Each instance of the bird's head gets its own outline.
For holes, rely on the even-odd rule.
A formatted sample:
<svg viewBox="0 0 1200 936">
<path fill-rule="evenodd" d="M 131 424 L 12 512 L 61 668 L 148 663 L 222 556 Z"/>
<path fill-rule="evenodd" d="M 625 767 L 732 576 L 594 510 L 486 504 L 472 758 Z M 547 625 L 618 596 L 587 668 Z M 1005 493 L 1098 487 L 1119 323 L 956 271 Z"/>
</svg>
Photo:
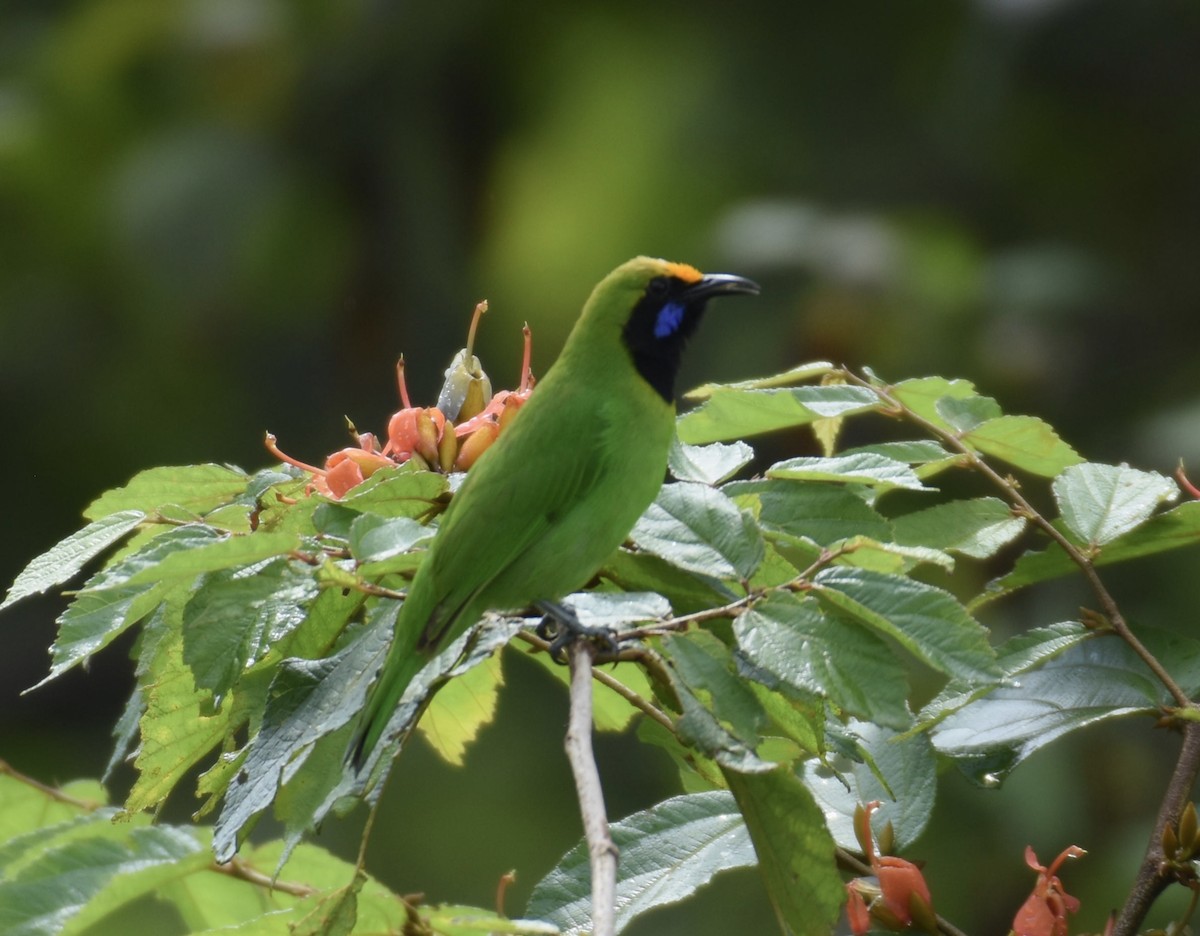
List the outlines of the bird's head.
<svg viewBox="0 0 1200 936">
<path fill-rule="evenodd" d="M 709 299 L 722 295 L 759 293 L 759 286 L 748 279 L 728 274 L 704 274 L 690 265 L 639 256 L 618 267 L 596 287 L 585 315 L 603 317 L 606 325 L 619 327 L 622 341 L 638 372 L 667 403 L 674 403 L 674 384 L 684 346 L 697 327 Z"/>
</svg>

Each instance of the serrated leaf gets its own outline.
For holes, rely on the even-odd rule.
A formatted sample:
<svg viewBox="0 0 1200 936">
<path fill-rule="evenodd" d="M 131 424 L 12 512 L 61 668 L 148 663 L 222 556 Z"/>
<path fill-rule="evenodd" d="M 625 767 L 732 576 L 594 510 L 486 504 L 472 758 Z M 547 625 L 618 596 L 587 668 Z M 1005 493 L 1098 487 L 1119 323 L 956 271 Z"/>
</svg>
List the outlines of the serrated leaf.
<svg viewBox="0 0 1200 936">
<path fill-rule="evenodd" d="M 213 714 L 208 711 L 211 693 L 196 688 L 191 669 L 183 661 L 182 612 L 181 601 L 166 601 L 145 627 L 158 637 L 148 663 L 145 650 L 141 663 L 147 668 L 141 683 L 146 705 L 140 720 L 141 742 L 134 762 L 138 777 L 126 800 L 125 807 L 129 814 L 156 807 L 163 802 L 186 773 L 225 738 L 229 727 L 230 707 L 226 706 Z"/>
<path fill-rule="evenodd" d="M 779 374 L 725 384 L 709 383 L 683 393 L 683 398 L 692 401 L 701 401 L 710 397 L 715 390 L 734 390 L 767 389 L 783 386 L 788 386 L 821 377 L 835 369 L 832 363 L 824 361 L 815 361 L 799 365 Z"/>
<path fill-rule="evenodd" d="M 957 552 L 978 559 L 988 558 L 1019 536 L 1028 524 L 1024 518 L 1015 516 L 1007 504 L 997 498 L 986 497 L 967 500 L 952 501 L 892 519 L 896 542 L 903 544 L 918 545 Z"/>
<path fill-rule="evenodd" d="M 149 584 L 176 579 L 192 579 L 201 574 L 244 566 L 296 551 L 302 542 L 297 534 L 285 532 L 265 532 L 246 535 L 228 535 L 214 541 L 188 549 L 173 551 L 156 564 L 145 567 L 128 579 L 130 585 Z"/>
<path fill-rule="evenodd" d="M 761 535 L 754 521 L 723 494 L 707 486 L 690 482 L 677 482 L 663 487 L 656 499 L 639 520 L 629 536 L 642 549 L 659 556 L 686 570 L 719 578 L 749 578 L 763 557 L 764 547 Z"/>
<path fill-rule="evenodd" d="M 408 517 L 385 518 L 374 514 L 360 514 L 352 522 L 349 529 L 349 544 L 352 556 L 360 563 L 381 562 L 408 552 L 420 543 L 433 537 L 435 530 Z"/>
<path fill-rule="evenodd" d="M 448 482 L 445 476 L 437 472 L 418 470 L 409 463 L 392 468 L 381 468 L 363 483 L 352 489 L 339 503 L 347 508 L 391 518 L 400 517 L 419 518 L 439 510 L 441 500 L 448 490 Z"/>
<path fill-rule="evenodd" d="M 860 535 L 881 541 L 891 540 L 892 534 L 890 523 L 858 496 L 841 485 L 825 484 L 806 484 L 780 479 L 771 480 L 739 481 L 726 484 L 721 490 L 737 504 L 753 513 L 763 527 L 806 538 L 824 547 Z"/>
<path fill-rule="evenodd" d="M 813 580 L 813 592 L 826 608 L 834 609 L 896 640 L 912 654 L 943 673 L 973 681 L 994 682 L 998 675 L 993 651 L 987 642 L 986 632 L 948 592 L 907 578 L 840 566 L 823 569 Z"/>
<path fill-rule="evenodd" d="M 1097 632 L 1078 622 L 1063 622 L 1022 632 L 1007 640 L 997 651 L 997 664 L 1004 680 L 1013 680 L 1022 673 L 1043 663 L 1078 643 L 1096 636 Z M 927 728 L 976 699 L 982 697 L 993 688 L 952 680 L 938 695 L 920 710 L 918 728 Z"/>
<path fill-rule="evenodd" d="M 601 571 L 602 577 L 628 592 L 655 592 L 665 597 L 676 614 L 686 614 L 721 605 L 737 597 L 733 591 L 718 581 L 686 571 L 653 554 L 620 549 L 612 554 Z"/>
<path fill-rule="evenodd" d="M 797 457 L 776 464 L 767 470 L 766 477 L 799 480 L 824 481 L 869 485 L 882 492 L 896 488 L 921 491 L 929 490 L 917 477 L 912 468 L 908 464 L 877 454 L 864 453 L 827 457 Z"/>
<path fill-rule="evenodd" d="M 611 835 L 620 852 L 616 897 L 618 933 L 647 911 L 684 900 L 722 871 L 756 865 L 757 858 L 733 796 L 723 790 L 674 797 L 611 825 Z M 587 845 L 581 841 L 534 888 L 524 913 L 557 925 L 566 936 L 580 936 L 591 931 L 591 879 Z"/>
<path fill-rule="evenodd" d="M 303 622 L 306 604 L 316 597 L 318 588 L 311 575 L 298 571 L 286 560 L 277 560 L 246 574 L 245 570 L 224 570 L 208 575 L 184 608 L 182 627 L 184 660 L 192 670 L 197 688 L 209 691 L 218 699 L 231 689 L 244 668 Z"/>
<path fill-rule="evenodd" d="M 1147 522 L 1098 549 L 1090 558 L 1094 565 L 1103 566 L 1146 556 L 1169 550 L 1200 544 L 1200 501 L 1187 501 L 1175 508 L 1153 517 Z M 975 608 L 1023 587 L 1077 572 L 1079 568 L 1056 543 L 1040 551 L 1027 552 L 1020 557 L 1010 572 L 992 581 L 970 605 Z"/>
<path fill-rule="evenodd" d="M 1171 697 L 1128 646 L 1113 634 L 1072 644 L 1040 666 L 1020 673 L 1019 678 L 997 688 L 945 717 L 933 728 L 932 739 L 939 752 L 954 758 L 968 776 L 985 785 L 996 785 L 1004 775 L 1033 752 L 1069 732 L 1103 721 L 1135 714 L 1156 715 L 1162 706 L 1172 704 Z M 1172 673 L 1187 693 L 1194 694 L 1200 684 L 1200 641 L 1151 631 L 1139 635 L 1158 659 L 1167 661 Z"/>
<path fill-rule="evenodd" d="M 417 724 L 418 730 L 445 761 L 456 766 L 463 766 L 467 747 L 478 735 L 481 729 L 493 720 L 500 687 L 504 683 L 500 656 L 493 656 L 457 679 L 451 680 L 436 694 Z"/>
<path fill-rule="evenodd" d="M 906 705 L 908 686 L 904 672 L 891 649 L 870 630 L 850 620 L 828 618 L 814 598 L 775 595 L 734 619 L 734 632 L 740 650 L 751 664 L 770 674 L 793 691 L 831 700 L 840 710 L 895 727 L 906 727 L 911 720 Z"/>
<path fill-rule="evenodd" d="M 286 659 L 273 680 L 262 724 L 237 775 L 229 785 L 223 807 L 214 829 L 214 850 L 218 861 L 228 861 L 236 852 L 243 827 L 272 803 L 284 779 L 284 771 L 297 769 L 303 761 L 297 761 L 321 739 L 350 723 L 362 709 L 368 688 L 390 642 L 400 603 L 388 600 L 380 603 L 359 638 L 338 653 L 322 660 Z"/>
<path fill-rule="evenodd" d="M 729 648 L 716 637 L 702 630 L 688 634 L 663 638 L 662 653 L 673 668 L 674 675 L 694 696 L 702 698 L 715 717 L 743 743 L 752 748 L 759 743 L 759 731 L 767 721 L 765 713 L 745 681 L 736 675 Z"/>
<path fill-rule="evenodd" d="M 985 422 L 1003 415 L 998 402 L 990 397 L 974 395 L 965 397 L 946 396 L 936 401 L 935 408 L 939 416 L 958 433 L 967 432 L 976 428 Z"/>
<path fill-rule="evenodd" d="M 1140 471 L 1125 464 L 1115 466 L 1096 463 L 1085 463 L 1068 467 L 1053 482 L 1053 490 L 1063 522 L 1084 542 L 1093 545 L 1106 544 L 1130 532 L 1148 520 L 1160 505 L 1172 502 L 1178 497 L 1179 489 L 1173 480 L 1157 473 Z"/>
<path fill-rule="evenodd" d="M 853 819 L 856 806 L 873 801 L 882 803 L 871 823 L 878 829 L 891 822 L 898 850 L 910 846 L 924 831 L 932 814 L 937 785 L 937 765 L 933 745 L 924 733 L 902 736 L 885 727 L 851 719 L 846 730 L 856 738 L 861 758 L 852 761 L 840 756 L 831 757 L 828 765 L 809 760 L 803 767 L 803 779 L 824 811 L 832 835 L 838 845 L 853 851 L 859 850 L 854 830 Z"/>
<path fill-rule="evenodd" d="M 741 811 L 754 846 L 761 872 L 782 931 L 798 936 L 827 936 L 838 918 L 845 899 L 845 887 L 836 866 L 834 844 L 821 810 L 806 787 L 790 768 L 782 767 L 770 772 L 751 775 L 726 772 L 726 779 Z"/>
<path fill-rule="evenodd" d="M 754 450 L 747 444 L 739 440 L 729 444 L 717 443 L 701 446 L 689 445 L 674 439 L 668 454 L 668 467 L 672 476 L 681 481 L 691 481 L 712 485 L 716 485 L 726 480 L 752 461 L 754 457 Z"/>
<path fill-rule="evenodd" d="M 697 445 L 712 442 L 725 441 L 809 424 L 818 419 L 844 416 L 877 408 L 879 404 L 877 396 L 868 389 L 842 385 L 800 387 L 789 389 L 738 389 L 726 387 L 713 388 L 707 400 L 697 408 L 678 418 L 676 426 L 679 439 L 683 442 Z"/>
<path fill-rule="evenodd" d="M 960 379 L 950 380 L 940 377 L 928 377 L 908 379 L 886 388 L 891 396 L 919 416 L 948 431 L 955 432 L 955 427 L 949 423 L 940 415 L 938 407 L 939 401 L 944 408 L 946 399 L 962 400 L 977 395 L 973 383 Z"/>
<path fill-rule="evenodd" d="M 57 544 L 31 561 L 17 577 L 0 606 L 0 610 L 27 596 L 44 592 L 70 580 L 92 559 L 117 542 L 144 519 L 145 513 L 135 510 L 127 510 L 101 517 Z"/>
<path fill-rule="evenodd" d="M 961 436 L 962 441 L 984 453 L 1000 459 L 1015 467 L 1043 477 L 1054 477 L 1066 468 L 1082 462 L 1083 458 L 1061 439 L 1049 424 L 1033 416 L 1005 415 L 985 422 Z"/>
<path fill-rule="evenodd" d="M 208 860 L 197 837 L 191 831 L 168 827 L 115 827 L 116 833 L 95 828 L 90 836 L 69 841 L 40 855 L 12 878 L 0 882 L 0 929 L 8 936 L 57 936 L 80 931 L 106 914 L 152 890 L 157 883 L 179 873 L 180 862 L 203 866 Z"/>
<path fill-rule="evenodd" d="M 150 515 L 168 503 L 180 506 L 193 515 L 200 515 L 222 504 L 229 503 L 245 491 L 248 481 L 247 476 L 239 470 L 214 464 L 159 467 L 139 472 L 126 486 L 108 491 L 90 504 L 84 511 L 84 518 L 95 520 L 121 511 L 137 510 Z"/>
</svg>

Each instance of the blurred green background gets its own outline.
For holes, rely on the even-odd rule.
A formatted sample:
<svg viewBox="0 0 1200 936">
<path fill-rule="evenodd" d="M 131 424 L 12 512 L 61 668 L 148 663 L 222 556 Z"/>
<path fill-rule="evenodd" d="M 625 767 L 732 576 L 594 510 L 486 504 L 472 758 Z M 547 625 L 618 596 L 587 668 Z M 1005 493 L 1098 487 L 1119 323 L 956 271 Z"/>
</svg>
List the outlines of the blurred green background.
<svg viewBox="0 0 1200 936">
<path fill-rule="evenodd" d="M 343 414 L 378 432 L 396 405 L 392 364 L 403 350 L 414 397 L 430 403 L 478 298 L 492 301 L 477 347 L 498 388 L 516 383 L 523 320 L 534 329 L 534 371 L 545 373 L 591 285 L 620 261 L 642 252 L 759 278 L 762 298 L 715 307 L 688 358 L 683 383 L 761 375 L 813 357 L 872 367 L 890 379 L 932 373 L 968 377 L 1010 411 L 1042 414 L 1087 456 L 1169 471 L 1182 456 L 1200 469 L 1200 261 L 1200 7 L 1193 2 L 1049 0 L 902 3 L 723 2 L 391 3 L 374 0 L 8 0 L 0 9 L 0 393 L 9 477 L 0 546 L 0 580 L 9 583 L 28 559 L 78 527 L 85 504 L 146 466 L 214 461 L 261 468 L 265 429 L 292 455 L 314 461 L 344 444 Z M 1079 924 L 1096 931 L 1131 882 L 1177 740 L 1142 723 L 1093 730 L 1034 757 L 997 793 L 945 774 L 937 818 L 914 852 L 925 858 L 937 909 L 973 932 L 1002 932 L 1033 882 L 1021 852 L 1031 842 L 1045 861 L 1072 842 L 1093 852 L 1063 875 L 1085 904 Z M 396 890 L 489 906 L 498 876 L 516 867 L 511 913 L 580 832 L 560 746 L 566 702 L 543 674 L 514 655 L 499 720 L 458 771 L 414 745 L 389 788 L 369 867 Z M 130 685 L 129 639 L 44 689 L 19 695 L 44 675 L 59 599 L 19 604 L 0 619 L 0 756 L 49 783 L 102 772 L 111 730 Z M 1192 553 L 1114 573 L 1114 587 L 1134 621 L 1193 629 L 1199 582 Z M 688 907 L 647 918 L 637 934 L 771 930 L 759 881 L 749 871 L 718 882 Z M 628 738 L 604 738 L 599 749 L 614 818 L 678 789 L 666 759 Z M 996 610 L 988 623 L 1016 627 L 1071 618 L 1087 595 L 1070 583 Z M 317 839 L 351 855 L 361 813 Z M 165 816 L 183 820 L 196 805 L 179 797 Z M 169 933 L 172 921 L 147 904 L 144 916 Z M 806 451 L 805 437 L 768 443 Z"/>
</svg>

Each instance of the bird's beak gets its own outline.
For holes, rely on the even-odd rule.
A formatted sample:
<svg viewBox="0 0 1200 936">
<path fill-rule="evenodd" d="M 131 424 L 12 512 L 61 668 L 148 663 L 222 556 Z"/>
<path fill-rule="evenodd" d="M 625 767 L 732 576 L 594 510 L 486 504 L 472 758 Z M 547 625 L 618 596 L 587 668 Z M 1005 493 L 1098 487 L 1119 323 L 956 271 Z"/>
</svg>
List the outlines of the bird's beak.
<svg viewBox="0 0 1200 936">
<path fill-rule="evenodd" d="M 689 303 L 704 300 L 716 295 L 746 294 L 755 295 L 761 291 L 757 283 L 745 278 L 730 274 L 709 274 L 703 276 L 700 280 L 685 289 L 683 293 L 684 300 Z"/>
</svg>

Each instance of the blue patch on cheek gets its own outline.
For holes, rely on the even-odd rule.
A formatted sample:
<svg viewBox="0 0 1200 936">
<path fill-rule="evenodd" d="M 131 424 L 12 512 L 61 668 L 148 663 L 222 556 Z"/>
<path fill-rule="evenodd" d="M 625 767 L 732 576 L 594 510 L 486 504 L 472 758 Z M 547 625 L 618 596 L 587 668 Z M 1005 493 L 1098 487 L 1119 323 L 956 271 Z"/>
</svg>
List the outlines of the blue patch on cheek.
<svg viewBox="0 0 1200 936">
<path fill-rule="evenodd" d="M 685 307 L 682 303 L 672 302 L 667 304 L 659 311 L 653 330 L 654 337 L 661 339 L 670 336 L 678 329 L 684 318 Z"/>
</svg>

